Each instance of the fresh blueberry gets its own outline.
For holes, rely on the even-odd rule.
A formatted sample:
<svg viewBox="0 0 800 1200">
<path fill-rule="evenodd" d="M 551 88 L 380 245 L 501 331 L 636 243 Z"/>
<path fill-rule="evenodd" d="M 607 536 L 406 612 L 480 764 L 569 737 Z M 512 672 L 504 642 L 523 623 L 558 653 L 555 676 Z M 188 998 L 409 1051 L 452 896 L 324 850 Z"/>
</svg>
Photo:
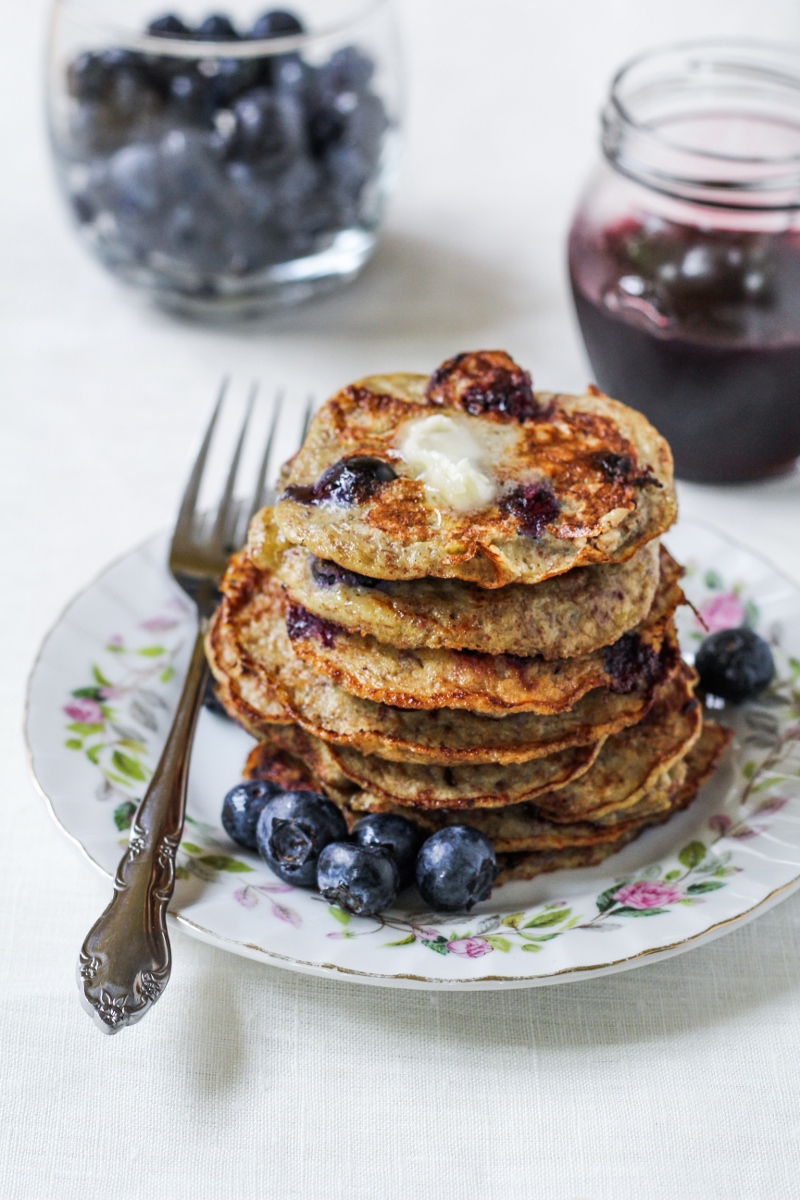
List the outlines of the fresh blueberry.
<svg viewBox="0 0 800 1200">
<path fill-rule="evenodd" d="M 112 76 L 100 54 L 92 52 L 85 52 L 78 55 L 69 65 L 67 72 L 67 83 L 69 94 L 80 101 L 93 101 L 102 99 L 107 95 L 112 83 Z"/>
<path fill-rule="evenodd" d="M 254 850 L 258 849 L 256 834 L 257 823 L 266 804 L 282 792 L 276 784 L 258 779 L 239 783 L 230 790 L 225 797 L 222 810 L 221 821 L 224 829 L 231 839 L 243 846 Z"/>
<path fill-rule="evenodd" d="M 497 874 L 496 856 L 491 842 L 483 833 L 467 825 L 453 825 L 440 829 L 423 843 L 417 858 L 416 869 L 417 887 L 425 902 L 437 912 L 469 911 L 473 905 L 489 896 Z"/>
<path fill-rule="evenodd" d="M 240 36 L 228 17 L 223 14 L 210 14 L 195 31 L 194 36 L 196 40 L 218 42 L 239 40 Z"/>
<path fill-rule="evenodd" d="M 394 861 L 398 869 L 401 887 L 406 887 L 413 881 L 416 857 L 422 838 L 418 827 L 409 820 L 399 815 L 390 813 L 372 813 L 360 819 L 353 828 L 353 837 L 357 844 L 367 847 L 377 846 L 386 850 Z"/>
<path fill-rule="evenodd" d="M 309 791 L 289 791 L 278 795 L 267 803 L 259 819 L 256 831 L 258 849 L 262 857 L 280 878 L 297 886 L 314 887 L 316 880 L 317 860 L 326 846 L 331 842 L 344 840 L 347 836 L 346 824 L 338 808 L 323 796 Z"/>
<path fill-rule="evenodd" d="M 317 886 L 321 894 L 332 903 L 355 915 L 369 916 L 393 905 L 399 886 L 399 872 L 395 862 L 383 847 L 358 845 L 347 842 L 335 842 L 326 846 L 320 855 L 317 867 Z"/>
<path fill-rule="evenodd" d="M 304 133 L 302 111 L 298 102 L 292 96 L 276 94 L 267 88 L 259 88 L 245 94 L 236 104 L 233 111 L 236 122 L 234 137 L 234 153 L 237 158 L 254 164 L 264 171 L 275 172 L 291 166 L 303 152 Z"/>
<path fill-rule="evenodd" d="M 337 462 L 325 471 L 316 485 L 318 501 L 329 501 L 341 505 L 361 504 L 367 502 L 386 484 L 397 478 L 395 471 L 386 461 L 371 456 L 354 456 Z"/>
<path fill-rule="evenodd" d="M 304 27 L 301 21 L 293 14 L 284 10 L 272 10 L 265 13 L 256 20 L 250 32 L 250 38 L 257 40 L 263 40 L 288 36 L 300 35 L 304 33 Z"/>
<path fill-rule="evenodd" d="M 145 143 L 132 143 L 113 154 L 108 161 L 107 174 L 112 209 L 117 213 L 133 216 L 151 216 L 159 210 L 163 201 L 164 189 L 157 146 Z"/>
<path fill-rule="evenodd" d="M 167 14 L 151 21 L 147 27 L 147 35 L 155 37 L 180 38 L 187 38 L 191 36 L 191 31 L 181 19 L 174 14 Z"/>
<path fill-rule="evenodd" d="M 715 632 L 703 641 L 696 655 L 695 664 L 703 690 L 727 701 L 738 703 L 759 695 L 774 678 L 775 666 L 771 650 L 767 642 L 753 631 L 745 627 Z"/>
<path fill-rule="evenodd" d="M 348 46 L 334 52 L 328 61 L 319 68 L 319 85 L 321 90 L 333 95 L 349 91 L 362 92 L 366 90 L 374 73 L 375 67 L 373 60 L 353 46 Z"/>
</svg>

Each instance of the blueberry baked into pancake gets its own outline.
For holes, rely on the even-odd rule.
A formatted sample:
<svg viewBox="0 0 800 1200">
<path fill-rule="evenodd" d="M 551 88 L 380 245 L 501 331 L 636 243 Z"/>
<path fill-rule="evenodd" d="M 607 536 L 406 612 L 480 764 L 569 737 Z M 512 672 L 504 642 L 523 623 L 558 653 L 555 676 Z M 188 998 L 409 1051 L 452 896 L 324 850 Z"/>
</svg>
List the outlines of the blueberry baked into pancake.
<svg viewBox="0 0 800 1200">
<path fill-rule="evenodd" d="M 689 804 L 726 749 L 727 731 L 703 718 L 695 672 L 680 660 L 673 615 L 683 599 L 680 568 L 658 541 L 677 516 L 670 448 L 643 416 L 590 388 L 583 396 L 534 392 L 529 374 L 502 351 L 481 351 L 452 357 L 428 377 L 409 374 L 373 375 L 339 391 L 315 415 L 301 449 L 282 469 L 277 502 L 255 515 L 246 548 L 232 558 L 206 644 L 218 696 L 229 715 L 259 740 L 222 814 L 230 835 L 254 846 L 283 879 L 318 887 L 329 900 L 357 914 L 379 911 L 414 877 L 425 904 L 440 911 L 466 910 L 488 896 L 495 881 L 596 863 Z"/>
</svg>

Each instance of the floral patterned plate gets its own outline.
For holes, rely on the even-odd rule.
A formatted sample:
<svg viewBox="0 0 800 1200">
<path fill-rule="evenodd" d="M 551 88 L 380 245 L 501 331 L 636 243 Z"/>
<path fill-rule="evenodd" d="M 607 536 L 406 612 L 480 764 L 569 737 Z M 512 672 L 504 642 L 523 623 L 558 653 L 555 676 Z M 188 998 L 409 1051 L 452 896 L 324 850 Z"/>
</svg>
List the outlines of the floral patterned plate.
<svg viewBox="0 0 800 1200">
<path fill-rule="evenodd" d="M 236 953 L 295 970 L 388 986 L 467 989 L 541 985 L 621 970 L 688 949 L 766 910 L 800 885 L 800 591 L 767 563 L 703 524 L 685 521 L 668 536 L 669 549 L 687 566 L 686 592 L 710 631 L 748 622 L 773 644 L 778 679 L 757 703 L 713 713 L 736 732 L 719 772 L 688 811 L 643 836 L 597 868 L 561 872 L 503 886 L 468 915 L 444 916 L 424 911 L 413 894 L 403 895 L 399 908 L 374 919 L 350 918 L 311 893 L 282 884 L 256 856 L 232 844 L 220 826 L 219 813 L 224 792 L 237 780 L 252 739 L 230 722 L 202 711 L 190 771 L 187 825 L 181 848 L 172 917 L 187 933 Z M 166 537 L 160 536 L 116 562 L 71 603 L 43 644 L 29 684 L 26 730 L 33 774 L 60 828 L 102 872 L 112 877 L 138 800 L 158 758 L 180 687 L 195 626 L 194 613 L 165 570 Z M 688 659 L 704 635 L 697 615 L 688 607 L 680 613 L 681 644 Z"/>
</svg>

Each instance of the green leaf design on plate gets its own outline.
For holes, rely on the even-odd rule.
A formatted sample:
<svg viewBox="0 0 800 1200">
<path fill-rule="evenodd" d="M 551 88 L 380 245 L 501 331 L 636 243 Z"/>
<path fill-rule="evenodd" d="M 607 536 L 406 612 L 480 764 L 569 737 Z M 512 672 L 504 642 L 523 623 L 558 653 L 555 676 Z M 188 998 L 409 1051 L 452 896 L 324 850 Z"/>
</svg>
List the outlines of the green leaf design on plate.
<svg viewBox="0 0 800 1200">
<path fill-rule="evenodd" d="M 141 648 L 136 652 L 141 656 L 148 657 L 157 657 L 162 655 L 166 652 L 164 646 L 155 645 Z"/>
<path fill-rule="evenodd" d="M 100 693 L 101 689 L 98 687 L 90 686 L 92 687 L 83 687 L 72 690 L 71 695 L 76 698 L 88 698 L 99 702 L 102 698 Z"/>
<path fill-rule="evenodd" d="M 91 747 L 87 747 L 85 752 L 88 759 L 94 765 L 98 765 L 99 761 L 99 755 L 103 748 L 103 744 L 97 744 Z"/>
<path fill-rule="evenodd" d="M 722 578 L 717 571 L 710 569 L 705 572 L 704 579 L 704 583 L 706 587 L 712 590 L 717 590 L 723 588 L 723 582 Z"/>
<path fill-rule="evenodd" d="M 714 891 L 726 886 L 723 882 L 708 880 L 689 885 L 686 890 L 690 894 L 694 895 L 706 893 Z"/>
<path fill-rule="evenodd" d="M 441 954 L 446 955 L 450 952 L 445 938 L 440 936 L 436 939 L 422 939 L 422 944 L 431 949 Z"/>
<path fill-rule="evenodd" d="M 674 869 L 664 874 L 664 882 L 671 882 L 676 879 L 680 877 L 681 873 L 678 869 Z"/>
<path fill-rule="evenodd" d="M 159 674 L 159 681 L 163 684 L 168 683 L 172 678 L 174 674 L 174 669 L 172 666 L 168 666 Z"/>
<path fill-rule="evenodd" d="M 146 773 L 142 765 L 134 758 L 126 754 L 119 750 L 115 750 L 112 755 L 112 760 L 114 767 L 124 775 L 131 779 L 139 781 L 145 781 L 147 777 Z"/>
<path fill-rule="evenodd" d="M 509 952 L 511 949 L 511 942 L 504 938 L 494 935 L 486 935 L 484 940 L 488 943 L 496 950 L 504 952 Z"/>
<path fill-rule="evenodd" d="M 202 848 L 194 844 L 187 841 L 181 841 L 181 848 L 191 854 L 202 854 Z"/>
<path fill-rule="evenodd" d="M 501 923 L 504 926 L 517 929 L 524 918 L 524 913 L 518 912 L 519 913 L 508 914 L 502 918 Z"/>
<path fill-rule="evenodd" d="M 237 873 L 252 872 L 253 868 L 242 862 L 224 855 L 205 854 L 198 858 L 198 862 L 214 870 Z"/>
<path fill-rule="evenodd" d="M 350 914 L 337 906 L 329 904 L 328 909 L 329 914 L 337 921 L 344 926 L 348 925 L 350 921 Z"/>
<path fill-rule="evenodd" d="M 89 736 L 93 734 L 103 732 L 104 728 L 103 723 L 95 723 L 73 722 L 66 726 L 67 729 L 83 737 Z"/>
<path fill-rule="evenodd" d="M 538 952 L 543 948 L 538 943 L 534 942 L 525 942 L 521 948 L 523 951 L 532 952 Z"/>
<path fill-rule="evenodd" d="M 625 881 L 620 881 L 600 894 L 597 898 L 596 902 L 599 912 L 603 913 L 613 907 L 615 902 L 614 897 L 623 885 Z"/>
<path fill-rule="evenodd" d="M 706 846 L 702 843 L 698 841 L 692 841 L 679 852 L 678 857 L 679 862 L 688 869 L 692 869 L 699 865 L 705 856 L 706 852 Z"/>
<path fill-rule="evenodd" d="M 137 804 L 131 801 L 125 801 L 115 808 L 113 814 L 114 823 L 119 831 L 123 831 L 129 829 L 132 823 L 133 818 L 137 808 Z"/>
<path fill-rule="evenodd" d="M 406 937 L 395 941 L 384 943 L 385 946 L 389 947 L 393 947 L 407 945 L 412 943 L 416 940 L 413 933 Z"/>
<path fill-rule="evenodd" d="M 111 681 L 106 678 L 97 666 L 93 664 L 91 668 L 93 677 L 98 685 L 102 688 L 112 687 Z"/>
<path fill-rule="evenodd" d="M 571 913 L 571 908 L 563 908 L 553 911 L 546 911 L 539 914 L 524 924 L 523 929 L 536 928 L 543 928 L 555 925 L 566 919 Z"/>
<path fill-rule="evenodd" d="M 64 743 L 65 747 L 72 750 L 81 750 L 83 746 L 83 742 L 79 739 L 75 738 L 69 738 Z"/>
<path fill-rule="evenodd" d="M 646 917 L 663 914 L 669 911 L 668 909 L 659 907 L 644 909 L 638 909 L 631 906 L 621 906 L 614 911 L 614 916 L 642 917 Z"/>
</svg>

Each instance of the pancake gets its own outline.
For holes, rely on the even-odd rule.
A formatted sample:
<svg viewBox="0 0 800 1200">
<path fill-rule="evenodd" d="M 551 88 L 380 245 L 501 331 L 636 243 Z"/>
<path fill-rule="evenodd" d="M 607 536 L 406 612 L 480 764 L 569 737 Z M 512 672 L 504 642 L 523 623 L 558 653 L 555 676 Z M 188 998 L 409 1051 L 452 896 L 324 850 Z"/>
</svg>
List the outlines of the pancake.
<svg viewBox="0 0 800 1200">
<path fill-rule="evenodd" d="M 389 804 L 417 808 L 495 808 L 517 803 L 564 786 L 588 770 L 599 753 L 601 743 L 575 747 L 547 757 L 504 766 L 492 764 L 444 767 L 431 764 L 392 762 L 372 756 L 364 756 L 348 747 L 330 746 L 295 726 L 278 725 L 272 727 L 249 755 L 245 775 L 249 778 L 271 778 L 272 761 L 276 756 L 279 764 L 288 753 L 313 782 L 316 790 L 323 789 L 337 802 L 359 791 L 365 791 Z"/>
<path fill-rule="evenodd" d="M 339 392 L 315 415 L 303 445 L 282 474 L 283 494 L 275 506 L 275 521 L 284 540 L 356 573 L 381 579 L 458 578 L 492 589 L 514 581 L 533 584 L 581 565 L 623 561 L 672 525 L 676 512 L 671 453 L 667 444 L 641 414 L 591 389 L 581 396 L 531 392 L 529 377 L 501 351 L 456 356 L 431 376 L 396 375 L 368 377 Z M 264 523 L 254 520 L 249 547 L 257 566 L 270 566 L 260 555 Z M 354 460 L 372 459 L 370 470 Z"/>
<path fill-rule="evenodd" d="M 619 832 L 616 840 L 600 844 L 545 851 L 502 854 L 498 856 L 499 873 L 497 885 L 517 880 L 526 881 L 544 873 L 597 865 L 621 849 L 649 826 L 663 823 L 676 813 L 685 809 L 696 797 L 700 789 L 712 776 L 731 737 L 730 731 L 713 722 L 705 721 L 701 736 L 684 760 L 685 777 L 673 797 L 668 809 L 637 828 Z"/>
<path fill-rule="evenodd" d="M 640 720 L 651 705 L 658 678 L 652 677 L 629 693 L 612 693 L 600 688 L 586 694 L 570 712 L 541 716 L 524 712 L 498 718 L 448 708 L 426 712 L 407 711 L 356 697 L 314 673 L 295 656 L 285 626 L 286 597 L 273 576 L 254 567 L 246 553 L 235 556 L 222 582 L 223 599 L 211 623 L 205 643 L 213 675 L 224 685 L 220 695 L 231 715 L 257 736 L 272 723 L 293 721 L 320 739 L 395 761 L 441 763 L 515 763 L 553 754 L 570 747 L 593 743 Z M 661 679 L 670 676 L 677 667 L 677 645 L 671 637 L 665 641 L 658 662 Z"/>
<path fill-rule="evenodd" d="M 490 655 L 447 649 L 399 650 L 370 636 L 349 633 L 340 626 L 320 618 L 291 601 L 287 607 L 287 627 L 294 653 L 314 671 L 327 677 L 352 694 L 379 703 L 407 709 L 459 709 L 500 716 L 515 712 L 552 713 L 567 711 L 590 690 L 604 686 L 613 691 L 631 691 L 652 673 L 659 674 L 659 655 L 666 637 L 674 637 L 673 612 L 685 600 L 677 581 L 680 571 L 671 559 L 673 570 L 663 572 L 652 607 L 644 621 L 612 645 L 581 657 L 549 662 L 541 658 L 512 655 Z"/>
<path fill-rule="evenodd" d="M 362 755 L 348 747 L 330 747 L 329 751 L 343 774 L 362 789 L 398 805 L 413 807 L 492 807 L 535 799 L 536 806 L 548 819 L 570 821 L 600 817 L 632 805 L 674 761 L 687 752 L 700 733 L 701 711 L 692 694 L 693 678 L 686 667 L 657 691 L 652 709 L 642 722 L 608 738 L 601 746 L 594 746 L 591 761 L 548 792 L 539 787 L 535 792 L 531 784 L 542 780 L 530 774 L 537 764 L 552 764 L 556 755 L 515 766 L 474 767 L 468 766 L 445 768 L 386 762 L 379 757 Z M 479 795 L 485 783 L 488 796 Z"/>
<path fill-rule="evenodd" d="M 536 585 L 514 584 L 493 591 L 457 580 L 378 581 L 346 572 L 330 561 L 317 560 L 300 546 L 277 546 L 271 565 L 293 601 L 322 619 L 331 621 L 352 632 L 371 636 L 398 649 L 445 648 L 492 654 L 538 655 L 547 661 L 583 656 L 611 643 L 644 620 L 651 607 L 659 577 L 659 546 L 652 540 L 625 563 L 577 568 Z M 662 548 L 661 565 L 662 573 L 672 561 Z"/>
<path fill-rule="evenodd" d="M 643 794 L 652 788 L 658 777 L 691 748 L 700 735 L 702 727 L 702 708 L 692 692 L 697 676 L 683 663 L 680 671 L 658 691 L 653 706 L 641 722 L 607 738 L 589 773 L 557 791 L 537 797 L 537 809 L 550 820 L 570 823 L 579 820 L 624 819 L 623 812 L 636 804 Z"/>
</svg>

